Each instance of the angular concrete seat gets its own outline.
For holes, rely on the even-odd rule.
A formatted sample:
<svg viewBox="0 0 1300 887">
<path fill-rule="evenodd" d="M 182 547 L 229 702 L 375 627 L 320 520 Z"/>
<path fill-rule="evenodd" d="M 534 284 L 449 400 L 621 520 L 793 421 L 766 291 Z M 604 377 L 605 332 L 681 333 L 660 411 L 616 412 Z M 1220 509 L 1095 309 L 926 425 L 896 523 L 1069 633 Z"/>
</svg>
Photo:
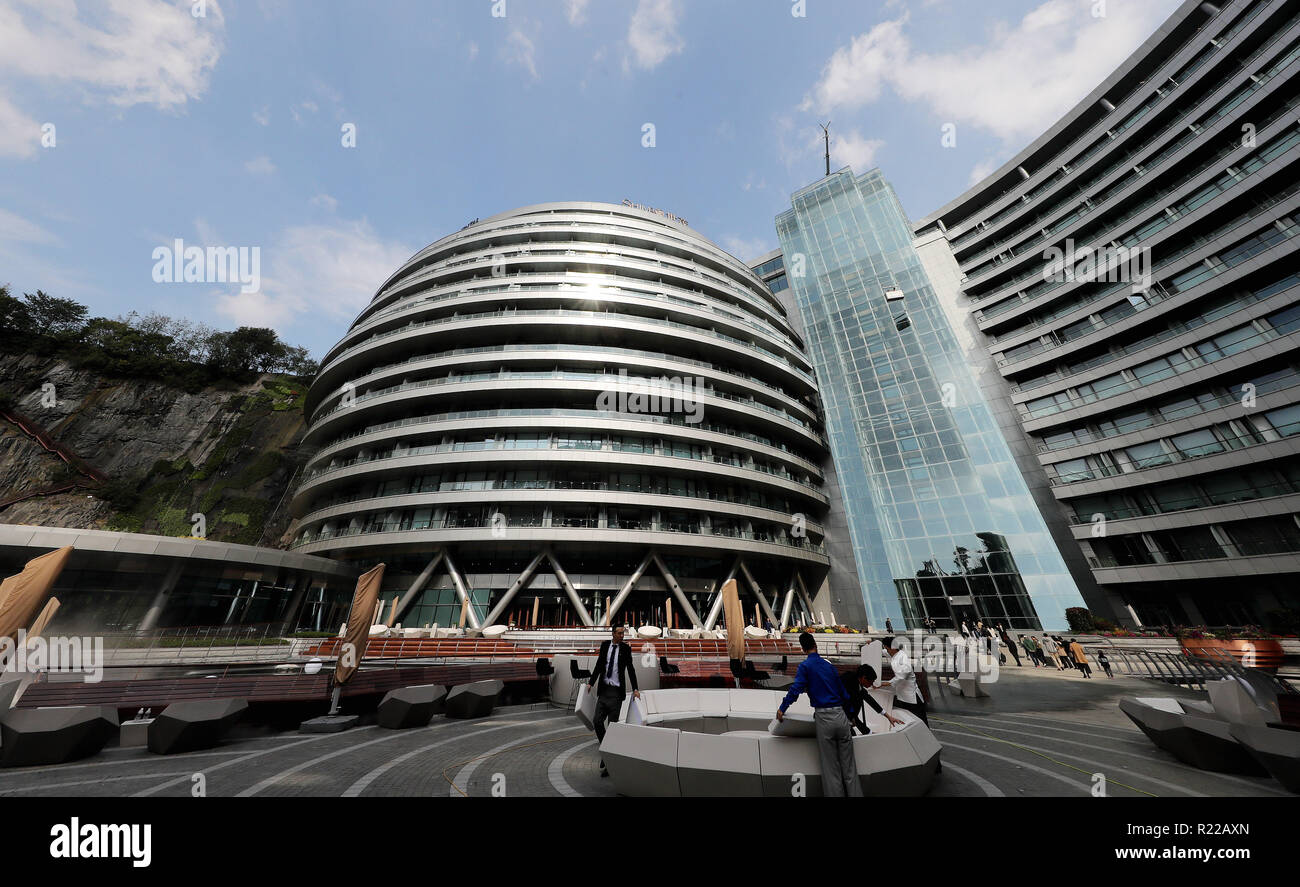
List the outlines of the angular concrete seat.
<svg viewBox="0 0 1300 887">
<path fill-rule="evenodd" d="M 801 738 L 816 737 L 815 717 L 809 712 L 796 712 L 788 709 L 781 721 L 772 718 L 768 726 L 769 733 L 778 737 Z"/>
<path fill-rule="evenodd" d="M 1230 724 L 1229 729 L 1231 734 L 1268 773 L 1290 792 L 1300 794 L 1300 731 L 1276 727 L 1235 724 Z"/>
<path fill-rule="evenodd" d="M 657 691 L 653 694 L 643 694 L 643 698 L 652 700 L 652 713 L 659 714 L 668 714 L 676 712 L 696 712 L 700 710 L 699 691 L 692 689 L 670 689 Z"/>
<path fill-rule="evenodd" d="M 870 797 L 920 796 L 927 792 L 938 764 L 939 747 L 937 741 L 923 723 L 918 720 L 890 731 L 854 737 L 853 744 L 858 775 L 864 795 Z M 908 735 L 914 732 L 918 735 L 915 741 Z"/>
<path fill-rule="evenodd" d="M 486 680 L 454 687 L 447 695 L 445 701 L 445 712 L 448 717 L 462 719 L 478 718 L 490 715 L 494 709 L 499 695 L 505 686 L 501 680 Z"/>
<path fill-rule="evenodd" d="M 1264 694 L 1246 682 L 1233 679 L 1206 682 L 1205 687 L 1215 714 L 1229 723 L 1263 727 L 1269 723 L 1280 721 L 1280 715 L 1275 694 L 1270 689 Z"/>
<path fill-rule="evenodd" d="M 733 689 L 727 690 L 730 714 L 750 714 L 771 716 L 779 706 L 783 694 L 769 690 L 755 689 Z"/>
<path fill-rule="evenodd" d="M 31 709 L 11 709 L 0 714 L 0 766 L 12 767 L 63 763 L 97 754 L 118 730 L 119 724 L 116 708 L 96 706 L 69 706 Z"/>
<path fill-rule="evenodd" d="M 171 703 L 148 727 L 148 746 L 150 751 L 159 754 L 172 754 L 214 747 L 225 734 L 247 712 L 248 704 L 244 699 L 212 699 Z"/>
<path fill-rule="evenodd" d="M 678 747 L 678 778 L 682 797 L 761 797 L 763 793 L 757 738 L 741 736 L 716 735 L 682 732 Z"/>
<path fill-rule="evenodd" d="M 699 714 L 706 718 L 714 718 L 725 719 L 731 712 L 731 692 L 726 689 L 702 689 L 699 693 Z M 725 732 L 725 724 L 721 724 L 709 732 Z"/>
<path fill-rule="evenodd" d="M 379 704 L 377 713 L 379 726 L 391 729 L 403 729 L 427 726 L 434 715 L 444 712 L 447 689 L 441 685 L 419 685 L 399 688 L 387 692 Z"/>
<path fill-rule="evenodd" d="M 777 736 L 761 728 L 782 698 L 782 693 L 764 690 L 659 691 L 642 693 L 646 724 L 613 723 L 600 750 L 618 791 L 626 795 L 737 796 L 789 797 L 793 794 L 821 795 L 819 750 L 815 740 L 813 709 L 804 697 L 789 708 L 780 730 L 805 734 L 801 736 Z M 899 712 L 903 726 L 891 728 L 885 717 L 867 712 L 872 734 L 854 739 L 864 789 L 877 796 L 921 795 L 930 789 L 941 748 L 929 729 L 911 713 Z M 672 760 L 672 778 L 663 772 Z M 686 708 L 692 695 L 698 707 Z"/>
<path fill-rule="evenodd" d="M 620 723 L 609 724 L 603 743 L 600 747 L 600 754 L 615 786 L 621 794 L 636 797 L 681 797 L 678 779 L 678 747 L 681 731 L 673 728 L 646 726 L 638 727 Z"/>
<path fill-rule="evenodd" d="M 949 682 L 950 688 L 959 692 L 965 698 L 985 698 L 991 695 L 984 689 L 985 685 L 980 680 L 977 672 L 964 672 L 959 674 L 955 680 Z"/>
<path fill-rule="evenodd" d="M 21 680 L 11 679 L 6 681 L 0 682 L 0 715 L 9 710 L 23 682 Z M 1 674 L 0 678 L 4 678 Z"/>
<path fill-rule="evenodd" d="M 1132 720 L 1155 745 L 1173 755 L 1183 762 L 1201 769 L 1221 772 L 1263 775 L 1265 771 L 1231 735 L 1227 722 L 1198 711 L 1172 711 L 1167 703 L 1149 704 L 1152 700 L 1121 699 L 1119 705 L 1121 711 Z"/>
<path fill-rule="evenodd" d="M 805 797 L 820 797 L 823 793 L 821 778 L 819 750 L 815 741 L 811 741 L 771 735 L 758 738 L 760 770 L 763 793 L 765 797 L 792 797 L 796 786 L 796 776 L 802 776 L 802 789 Z"/>
</svg>

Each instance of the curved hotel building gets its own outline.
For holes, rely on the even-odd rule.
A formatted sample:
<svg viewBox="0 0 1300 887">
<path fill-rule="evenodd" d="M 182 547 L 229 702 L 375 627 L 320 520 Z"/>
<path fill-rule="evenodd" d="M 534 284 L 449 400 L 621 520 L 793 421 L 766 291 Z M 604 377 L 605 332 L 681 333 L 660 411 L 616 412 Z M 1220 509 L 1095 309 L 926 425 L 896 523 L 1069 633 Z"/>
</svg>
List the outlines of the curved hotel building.
<svg viewBox="0 0 1300 887">
<path fill-rule="evenodd" d="M 669 620 L 683 627 L 717 622 L 722 584 L 734 575 L 750 602 L 746 612 L 776 624 L 805 618 L 828 571 L 822 528 L 828 505 L 821 468 L 827 454 L 812 367 L 778 300 L 750 269 L 668 215 L 606 203 L 554 203 L 523 208 L 477 221 L 423 249 L 387 279 L 341 341 L 327 354 L 307 399 L 307 443 L 319 448 L 304 470 L 292 504 L 298 527 L 293 550 L 361 563 L 386 562 L 385 599 L 399 598 L 397 622 L 488 624 L 601 624 L 615 618 Z"/>
<path fill-rule="evenodd" d="M 1300 611 L 1300 72 L 1300 4 L 1291 0 L 1187 1 L 1148 42 L 1076 108 L 996 173 L 914 227 L 917 249 L 961 336 L 1006 434 L 1081 587 L 1095 607 L 1132 624 L 1275 624 L 1284 610 Z"/>
</svg>

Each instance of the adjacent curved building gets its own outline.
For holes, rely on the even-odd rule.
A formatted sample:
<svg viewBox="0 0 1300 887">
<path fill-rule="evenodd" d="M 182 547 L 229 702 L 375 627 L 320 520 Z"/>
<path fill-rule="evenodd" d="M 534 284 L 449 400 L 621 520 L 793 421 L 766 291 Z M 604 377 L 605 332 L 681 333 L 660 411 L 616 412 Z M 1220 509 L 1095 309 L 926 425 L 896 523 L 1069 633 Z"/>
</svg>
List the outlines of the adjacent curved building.
<svg viewBox="0 0 1300 887">
<path fill-rule="evenodd" d="M 827 455 L 811 365 L 779 302 L 749 268 L 668 215 L 610 204 L 556 203 L 523 208 L 474 222 L 420 251 L 385 282 L 342 340 L 325 357 L 306 404 L 315 455 L 304 468 L 292 505 L 298 528 L 293 549 L 366 564 L 386 562 L 385 600 L 400 598 L 396 622 L 457 624 L 464 602 L 467 624 L 599 624 L 611 618 L 667 620 L 685 626 L 716 621 L 721 583 L 735 575 L 765 621 L 794 620 L 826 573 L 822 523 L 827 506 L 821 466 Z"/>
<path fill-rule="evenodd" d="M 1300 611 L 1300 207 L 1300 4 L 1278 0 L 1187 1 L 1143 46 L 1076 108 L 995 174 L 915 226 L 918 249 L 936 288 L 961 318 L 970 354 L 988 370 L 980 376 L 989 396 L 1002 402 L 999 419 L 1084 592 L 1096 608 L 1137 624 L 1270 624 L 1285 631 Z"/>
</svg>

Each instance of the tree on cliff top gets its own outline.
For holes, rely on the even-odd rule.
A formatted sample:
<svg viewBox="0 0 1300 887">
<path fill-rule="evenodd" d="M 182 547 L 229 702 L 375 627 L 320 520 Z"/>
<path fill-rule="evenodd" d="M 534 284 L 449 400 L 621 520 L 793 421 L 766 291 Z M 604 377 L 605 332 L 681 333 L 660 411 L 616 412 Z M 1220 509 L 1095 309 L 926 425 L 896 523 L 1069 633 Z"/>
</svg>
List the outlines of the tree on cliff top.
<svg viewBox="0 0 1300 887">
<path fill-rule="evenodd" d="M 0 342 L 27 352 L 63 354 L 78 364 L 120 375 L 185 377 L 192 384 L 202 384 L 196 373 L 214 378 L 246 376 L 251 373 L 284 373 L 305 378 L 313 377 L 319 368 L 305 348 L 288 345 L 270 328 L 241 327 L 233 332 L 217 331 L 203 324 L 153 313 L 142 316 L 135 313 L 112 320 L 105 318 L 87 319 L 88 309 L 74 300 L 55 297 L 40 291 L 14 299 L 7 285 L 0 285 Z"/>
<path fill-rule="evenodd" d="M 0 330 L 22 334 L 36 334 L 61 338 L 74 337 L 84 329 L 88 311 L 86 307 L 72 300 L 52 296 L 39 289 L 34 293 L 25 293 L 21 300 L 11 296 L 9 287 L 0 285 Z"/>
</svg>

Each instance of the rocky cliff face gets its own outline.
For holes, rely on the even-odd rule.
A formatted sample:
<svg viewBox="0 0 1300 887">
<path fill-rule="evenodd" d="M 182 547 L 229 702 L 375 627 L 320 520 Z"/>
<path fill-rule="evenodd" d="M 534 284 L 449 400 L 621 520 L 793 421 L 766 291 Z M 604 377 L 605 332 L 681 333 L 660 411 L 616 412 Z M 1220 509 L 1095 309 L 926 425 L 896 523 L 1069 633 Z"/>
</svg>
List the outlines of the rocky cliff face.
<svg viewBox="0 0 1300 887">
<path fill-rule="evenodd" d="M 190 392 L 168 384 L 167 380 L 113 379 L 76 368 L 56 359 L 31 355 L 0 355 L 0 389 L 7 407 L 105 476 L 100 483 L 42 446 L 32 433 L 9 421 L 0 421 L 0 522 L 133 531 L 184 536 L 195 534 L 194 514 L 203 514 L 207 539 L 274 546 L 287 526 L 286 491 L 306 455 L 297 448 L 304 428 L 302 405 L 306 384 L 285 377 L 265 376 L 245 386 L 233 383 Z"/>
</svg>

